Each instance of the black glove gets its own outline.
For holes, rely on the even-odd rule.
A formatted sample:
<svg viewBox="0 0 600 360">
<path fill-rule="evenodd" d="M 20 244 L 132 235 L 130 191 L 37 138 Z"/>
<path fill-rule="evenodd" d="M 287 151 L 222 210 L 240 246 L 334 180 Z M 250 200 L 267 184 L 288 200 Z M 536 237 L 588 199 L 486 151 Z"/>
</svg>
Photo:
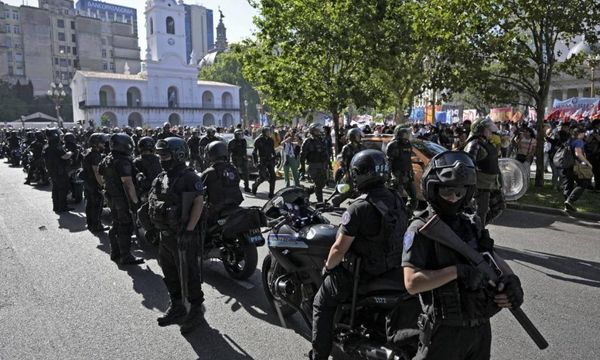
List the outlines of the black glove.
<svg viewBox="0 0 600 360">
<path fill-rule="evenodd" d="M 198 233 L 195 231 L 189 231 L 185 230 L 180 236 L 177 244 L 179 249 L 184 251 L 189 249 L 193 246 L 192 245 L 197 243 L 198 239 Z"/>
<path fill-rule="evenodd" d="M 519 277 L 513 274 L 509 274 L 507 275 L 503 275 L 499 280 L 498 288 L 498 292 L 506 294 L 512 308 L 519 308 L 523 304 L 524 300 L 524 294 Z"/>
<path fill-rule="evenodd" d="M 456 264 L 457 270 L 457 281 L 461 284 L 467 289 L 473 291 L 481 289 L 487 286 L 489 278 L 482 272 L 476 268 L 470 265 L 466 264 Z"/>
</svg>

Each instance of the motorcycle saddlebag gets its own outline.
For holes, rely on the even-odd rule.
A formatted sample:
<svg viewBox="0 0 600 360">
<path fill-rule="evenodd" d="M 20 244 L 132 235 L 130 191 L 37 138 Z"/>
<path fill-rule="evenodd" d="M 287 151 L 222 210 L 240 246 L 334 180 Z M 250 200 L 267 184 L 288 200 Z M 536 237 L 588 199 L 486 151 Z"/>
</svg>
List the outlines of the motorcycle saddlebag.
<svg viewBox="0 0 600 360">
<path fill-rule="evenodd" d="M 395 347 L 416 350 L 418 343 L 419 331 L 417 323 L 418 318 L 422 311 L 420 302 L 417 296 L 406 295 L 398 301 L 395 307 L 386 317 L 386 330 L 388 342 L 392 343 Z"/>
<path fill-rule="evenodd" d="M 241 208 L 237 211 L 229 216 L 223 226 L 223 233 L 238 234 L 246 232 L 253 229 L 258 229 L 267 225 L 266 217 L 259 208 L 255 207 L 250 208 Z"/>
</svg>

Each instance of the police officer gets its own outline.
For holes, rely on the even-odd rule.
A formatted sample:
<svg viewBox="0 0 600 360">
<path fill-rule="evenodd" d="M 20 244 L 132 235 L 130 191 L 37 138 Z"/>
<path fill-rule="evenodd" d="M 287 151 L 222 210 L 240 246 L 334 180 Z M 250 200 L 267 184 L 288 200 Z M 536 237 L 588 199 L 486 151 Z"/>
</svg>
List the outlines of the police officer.
<svg viewBox="0 0 600 360">
<path fill-rule="evenodd" d="M 261 134 L 255 140 L 253 154 L 253 158 L 258 167 L 259 173 L 257 178 L 252 186 L 252 194 L 256 195 L 259 185 L 263 182 L 268 179 L 269 183 L 269 198 L 272 198 L 274 193 L 276 177 L 274 168 L 275 166 L 275 156 L 276 158 L 274 142 L 271 136 L 271 130 L 267 127 L 263 127 L 261 130 Z"/>
<path fill-rule="evenodd" d="M 422 184 L 424 196 L 430 206 L 427 211 L 411 223 L 404 237 L 403 252 L 404 282 L 409 294 L 419 294 L 424 311 L 419 321 L 421 332 L 419 351 L 415 359 L 490 359 L 491 332 L 489 319 L 502 308 L 519 307 L 523 301 L 523 293 L 518 276 L 514 275 L 506 263 L 494 253 L 494 243 L 476 216 L 466 214 L 465 209 L 475 192 L 477 176 L 474 163 L 468 155 L 461 151 L 449 151 L 436 155 L 430 162 L 423 173 Z M 497 288 L 491 287 L 485 275 L 466 261 L 463 256 L 429 238 L 419 230 L 430 217 L 436 214 L 468 245 L 480 252 L 489 252 L 503 272 Z"/>
<path fill-rule="evenodd" d="M 348 171 L 349 166 L 355 154 L 365 149 L 361 141 L 363 136 L 362 131 L 358 128 L 352 128 L 347 134 L 348 143 L 342 147 L 340 163 L 340 169 L 344 175 L 344 181 L 351 184 L 350 178 Z M 334 206 L 339 206 L 343 201 L 347 199 L 352 195 L 352 191 L 349 191 L 343 194 L 338 194 L 333 197 L 331 201 Z"/>
<path fill-rule="evenodd" d="M 321 125 L 314 123 L 309 128 L 309 137 L 303 142 L 300 154 L 301 172 L 305 173 L 305 165 L 308 161 L 308 172 L 314 184 L 316 199 L 317 197 L 317 202 L 323 202 L 323 189 L 325 186 L 327 181 L 329 162 L 329 157 L 326 142 L 325 142 Z"/>
<path fill-rule="evenodd" d="M 202 164 L 200 154 L 199 144 L 200 140 L 199 136 L 199 129 L 193 127 L 191 137 L 187 140 L 188 147 L 190 150 L 190 167 L 195 168 L 193 169 L 199 170 L 202 168 Z"/>
<path fill-rule="evenodd" d="M 67 151 L 71 152 L 73 154 L 70 160 L 69 168 L 70 190 L 74 203 L 79 204 L 83 199 L 83 188 L 81 180 L 77 179 L 76 172 L 81 168 L 82 164 L 83 154 L 83 150 L 81 146 L 77 143 L 77 140 L 74 134 L 69 132 L 64 135 L 64 145 Z"/>
<path fill-rule="evenodd" d="M 143 137 L 143 129 L 140 127 L 136 127 L 135 129 L 135 133 L 131 136 L 133 141 L 134 141 L 135 150 L 134 151 L 135 156 L 139 156 L 138 144 L 140 139 Z"/>
<path fill-rule="evenodd" d="M 363 194 L 351 204 L 343 215 L 335 243 L 331 248 L 324 269 L 324 280 L 314 299 L 313 308 L 313 322 L 311 359 L 322 360 L 328 359 L 332 346 L 332 328 L 337 305 L 351 297 L 353 283 L 353 273 L 347 266 L 355 261 L 342 261 L 346 258 L 361 257 L 360 276 L 361 282 L 367 282 L 389 271 L 400 271 L 402 255 L 402 235 L 406 229 L 408 221 L 406 210 L 398 193 L 386 189 L 385 184 L 389 172 L 384 153 L 377 150 L 364 150 L 355 155 L 350 165 L 350 169 L 355 188 Z"/>
<path fill-rule="evenodd" d="M 244 191 L 248 193 L 252 191 L 249 186 L 249 173 L 248 169 L 247 148 L 247 142 L 244 136 L 242 129 L 236 129 L 234 132 L 234 139 L 228 143 L 228 151 L 231 161 L 236 168 L 238 172 L 244 180 Z"/>
<path fill-rule="evenodd" d="M 223 211 L 237 208 L 243 201 L 243 196 L 239 186 L 240 178 L 236 167 L 229 163 L 229 155 L 227 145 L 221 141 L 214 141 L 207 146 L 207 158 L 211 165 L 200 175 L 205 188 L 205 199 L 208 205 L 207 223 L 209 227 L 216 222 Z"/>
<path fill-rule="evenodd" d="M 408 128 L 397 125 L 394 130 L 394 139 L 388 145 L 386 151 L 386 155 L 391 168 L 393 179 L 398 191 L 402 192 L 402 188 L 407 193 L 408 197 L 407 207 L 410 211 L 414 210 L 417 204 L 416 193 L 416 188 L 414 182 L 414 174 L 412 164 L 412 146 L 410 142 L 410 133 Z"/>
<path fill-rule="evenodd" d="M 43 156 L 47 171 L 51 179 L 52 189 L 53 211 L 59 213 L 70 211 L 74 209 L 67 207 L 67 196 L 70 184 L 70 181 L 68 173 L 70 160 L 73 154 L 67 151 L 62 144 L 60 139 L 62 132 L 56 128 L 46 130 L 46 135 L 48 143 L 43 151 Z"/>
<path fill-rule="evenodd" d="M 216 136 L 216 131 L 214 127 L 210 127 L 206 129 L 206 135 L 201 138 L 199 142 L 199 153 L 202 160 L 201 167 L 202 171 L 208 167 L 209 163 L 206 157 L 206 148 L 211 142 L 221 140 L 220 138 Z"/>
<path fill-rule="evenodd" d="M 35 133 L 35 141 L 28 147 L 28 151 L 32 151 L 32 159 L 29 165 L 29 169 L 25 184 L 30 185 L 31 181 L 35 179 L 36 174 L 40 175 L 37 180 L 40 184 L 40 185 L 44 186 L 48 184 L 48 178 L 44 164 L 42 155 L 44 148 L 46 144 L 46 139 L 44 133 L 40 131 Z"/>
<path fill-rule="evenodd" d="M 122 265 L 130 265 L 139 264 L 144 261 L 135 257 L 130 253 L 132 239 L 131 239 L 134 228 L 133 218 L 130 212 L 138 209 L 140 204 L 135 188 L 134 181 L 136 174 L 131 156 L 133 152 L 133 140 L 125 133 L 112 134 L 109 141 L 110 147 L 110 154 L 105 157 L 99 167 L 99 172 L 103 177 L 107 201 L 111 211 L 112 225 L 109 234 L 111 248 L 110 256 L 112 260 Z"/>
<path fill-rule="evenodd" d="M 490 118 L 475 120 L 471 126 L 471 133 L 463 150 L 470 155 L 476 166 L 477 172 L 477 190 L 475 196 L 477 207 L 476 211 L 483 224 L 487 224 L 503 210 L 504 204 L 501 191 L 501 181 L 497 149 L 490 141 L 494 132 L 499 131 Z M 496 205 L 492 208 L 489 206 L 492 201 Z"/>
<path fill-rule="evenodd" d="M 101 218 L 103 206 L 103 198 L 102 193 L 103 179 L 99 172 L 99 166 L 102 161 L 105 144 L 109 136 L 102 133 L 93 133 L 90 137 L 88 141 L 90 147 L 88 153 L 84 156 L 82 177 L 84 181 L 84 190 L 86 202 L 86 207 L 85 207 L 87 227 L 90 232 L 95 233 L 104 231 L 109 229 L 102 225 Z"/>
<path fill-rule="evenodd" d="M 159 327 L 175 324 L 181 324 L 181 330 L 183 334 L 191 332 L 198 326 L 202 316 L 202 311 L 201 307 L 204 300 L 199 274 L 197 255 L 199 236 L 198 223 L 203 211 L 203 183 L 194 170 L 186 166 L 186 161 L 190 154 L 185 140 L 174 137 L 156 141 L 156 151 L 160 158 L 161 165 L 164 171 L 160 173 L 153 184 L 148 201 L 149 215 L 155 227 L 160 230 L 160 242 L 158 254 L 159 263 L 162 269 L 166 286 L 171 300 L 170 306 L 165 315 L 157 319 Z M 178 267 L 181 266 L 178 254 L 178 248 L 185 252 L 185 260 L 189 276 L 188 281 L 189 298 L 190 308 L 188 313 L 183 303 Z M 184 205 L 191 202 L 191 209 L 184 209 Z"/>
<path fill-rule="evenodd" d="M 169 138 L 167 137 L 176 137 L 176 136 L 171 130 L 171 125 L 169 122 L 165 122 L 163 125 L 162 132 L 158 133 L 156 137 L 157 137 L 157 140 Z"/>
<path fill-rule="evenodd" d="M 138 193 L 142 198 L 146 197 L 151 188 L 152 184 L 154 180 L 162 170 L 159 157 L 155 153 L 155 140 L 151 137 L 147 136 L 141 138 L 138 142 L 138 151 L 140 155 L 132 161 L 138 173 L 136 178 Z"/>
</svg>

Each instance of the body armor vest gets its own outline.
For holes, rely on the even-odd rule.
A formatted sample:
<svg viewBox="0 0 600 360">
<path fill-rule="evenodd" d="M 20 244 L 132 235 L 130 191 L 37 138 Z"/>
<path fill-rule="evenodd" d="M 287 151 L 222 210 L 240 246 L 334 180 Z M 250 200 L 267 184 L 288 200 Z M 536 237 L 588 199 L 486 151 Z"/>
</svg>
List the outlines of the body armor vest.
<svg viewBox="0 0 600 360">
<path fill-rule="evenodd" d="M 181 194 L 175 194 L 174 189 L 176 184 L 181 181 L 185 173 L 193 170 L 189 168 L 185 168 L 170 178 L 166 172 L 160 173 L 153 184 L 148 197 L 148 215 L 155 228 L 159 230 L 169 230 L 175 232 L 179 231 L 181 226 L 181 221 L 182 199 Z"/>
<path fill-rule="evenodd" d="M 108 154 L 100 165 L 100 174 L 103 176 L 105 184 L 105 188 L 111 201 L 115 201 L 119 200 L 126 201 L 127 197 L 121 178 L 116 169 L 117 163 L 122 161 L 133 162 L 130 158 L 124 155 L 120 155 Z M 133 164 L 131 164 L 132 168 Z"/>
<path fill-rule="evenodd" d="M 343 146 L 342 151 L 342 158 L 345 165 L 348 168 L 355 154 L 363 150 L 364 150 L 364 146 L 360 143 L 358 144 L 350 143 Z"/>
<path fill-rule="evenodd" d="M 228 149 L 233 159 L 245 159 L 247 155 L 246 149 L 247 147 L 247 143 L 245 139 L 234 139 L 230 141 L 229 146 L 228 144 L 229 149 Z"/>
<path fill-rule="evenodd" d="M 314 163 L 328 163 L 328 154 L 327 154 L 325 141 L 321 138 L 313 137 L 315 138 L 311 138 L 307 139 L 308 144 L 307 149 L 306 158 L 309 164 Z"/>
<path fill-rule="evenodd" d="M 206 188 L 209 202 L 213 211 L 219 212 L 225 209 L 237 206 L 243 202 L 243 196 L 239 188 L 240 177 L 237 170 L 233 165 L 226 163 L 217 163 L 213 166 L 214 170 L 214 175 L 217 177 L 217 181 L 212 181 Z"/>
<path fill-rule="evenodd" d="M 485 140 L 480 138 L 475 138 L 477 139 L 472 139 L 467 142 L 467 147 L 471 141 L 477 141 L 477 145 L 484 149 L 487 153 L 486 157 L 481 160 L 476 161 L 476 165 L 479 170 L 485 174 L 496 175 L 500 174 L 499 168 L 498 155 L 496 147 L 492 144 Z"/>
<path fill-rule="evenodd" d="M 412 171 L 412 147 L 409 141 L 394 139 L 388 146 L 387 154 L 390 162 L 392 173 L 404 172 L 408 172 Z"/>
<path fill-rule="evenodd" d="M 137 184 L 139 187 L 142 193 L 149 191 L 155 178 L 162 172 L 162 167 L 161 167 L 159 158 L 155 155 L 149 154 L 145 154 L 140 157 L 134 160 L 134 164 L 137 169 L 144 174 L 145 180 L 141 183 Z"/>
</svg>

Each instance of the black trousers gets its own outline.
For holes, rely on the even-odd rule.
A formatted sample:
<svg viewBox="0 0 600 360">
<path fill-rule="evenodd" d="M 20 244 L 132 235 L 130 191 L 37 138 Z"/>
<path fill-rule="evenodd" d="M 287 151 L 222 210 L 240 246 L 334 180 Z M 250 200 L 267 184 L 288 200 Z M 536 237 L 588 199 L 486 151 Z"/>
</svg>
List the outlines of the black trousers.
<svg viewBox="0 0 600 360">
<path fill-rule="evenodd" d="M 589 160 L 593 167 L 592 169 L 594 176 L 594 189 L 598 191 L 600 191 L 600 154 L 595 154 L 591 156 L 590 156 Z"/>
<path fill-rule="evenodd" d="M 53 176 L 51 180 L 52 184 L 52 191 L 53 211 L 64 211 L 67 207 L 67 196 L 70 186 L 70 181 L 67 174 L 59 175 Z"/>
<path fill-rule="evenodd" d="M 433 334 L 429 346 L 420 348 L 413 360 L 485 360 L 490 359 L 491 337 L 491 329 L 489 321 L 488 323 L 473 327 L 456 327 L 441 325 L 437 329 Z"/>
<path fill-rule="evenodd" d="M 234 165 L 237 169 L 240 176 L 243 180 L 245 189 L 249 189 L 249 176 L 248 163 L 246 158 L 233 158 L 232 160 Z"/>
<path fill-rule="evenodd" d="M 314 184 L 315 194 L 318 202 L 323 202 L 323 189 L 327 183 L 328 173 L 328 167 L 327 163 L 308 163 L 308 173 L 312 180 Z"/>
<path fill-rule="evenodd" d="M 270 161 L 266 162 L 261 162 L 258 166 L 259 174 L 253 186 L 254 189 L 257 189 L 260 184 L 268 179 L 269 185 L 269 194 L 273 194 L 275 187 L 276 176 L 274 168 L 275 166 L 274 162 Z"/>
<path fill-rule="evenodd" d="M 178 301 L 182 299 L 181 289 L 179 275 L 179 258 L 177 244 L 177 236 L 170 232 L 161 231 L 160 236 L 160 243 L 158 253 L 158 261 L 164 276 L 163 280 L 166 286 L 172 301 Z M 188 283 L 189 297 L 187 300 L 191 303 L 198 303 L 204 301 L 204 295 L 201 286 L 199 269 L 197 255 L 198 244 L 194 244 L 194 246 L 186 251 L 186 260 L 188 272 Z"/>
<path fill-rule="evenodd" d="M 589 184 L 590 180 L 584 179 L 578 179 L 575 174 L 572 168 L 565 168 L 560 170 L 560 181 L 561 187 L 565 201 L 567 201 L 572 204 L 576 202 L 583 194 L 586 188 Z"/>
<path fill-rule="evenodd" d="M 393 179 L 396 186 L 396 190 L 402 193 L 403 189 L 405 191 L 408 197 L 407 208 L 410 210 L 414 210 L 416 207 L 418 201 L 416 195 L 416 188 L 414 182 L 414 174 L 411 172 L 403 172 L 399 171 L 393 173 Z"/>
<path fill-rule="evenodd" d="M 87 228 L 91 230 L 95 230 L 102 227 L 101 218 L 102 211 L 103 207 L 103 197 L 99 187 L 85 183 L 84 190 L 86 202 L 85 213 L 86 211 L 86 216 Z"/>
<path fill-rule="evenodd" d="M 42 183 L 47 183 L 48 181 L 48 177 L 44 164 L 43 159 L 34 159 L 30 165 L 26 181 L 30 182 L 35 180 Z M 35 177 L 36 173 L 37 174 L 41 175 L 39 179 L 35 179 Z"/>
<path fill-rule="evenodd" d="M 351 297 L 353 284 L 353 277 L 351 273 L 344 269 L 338 266 L 325 278 L 313 301 L 313 321 L 312 336 L 313 358 L 317 360 L 328 359 L 332 349 L 333 341 L 333 323 L 336 310 L 338 305 Z"/>
<path fill-rule="evenodd" d="M 132 239 L 131 239 L 134 227 L 132 218 L 129 212 L 129 205 L 125 199 L 111 199 L 109 206 L 111 211 L 112 225 L 111 229 L 109 231 L 109 236 L 111 248 L 111 257 L 114 258 L 129 256 L 130 252 Z"/>
</svg>

